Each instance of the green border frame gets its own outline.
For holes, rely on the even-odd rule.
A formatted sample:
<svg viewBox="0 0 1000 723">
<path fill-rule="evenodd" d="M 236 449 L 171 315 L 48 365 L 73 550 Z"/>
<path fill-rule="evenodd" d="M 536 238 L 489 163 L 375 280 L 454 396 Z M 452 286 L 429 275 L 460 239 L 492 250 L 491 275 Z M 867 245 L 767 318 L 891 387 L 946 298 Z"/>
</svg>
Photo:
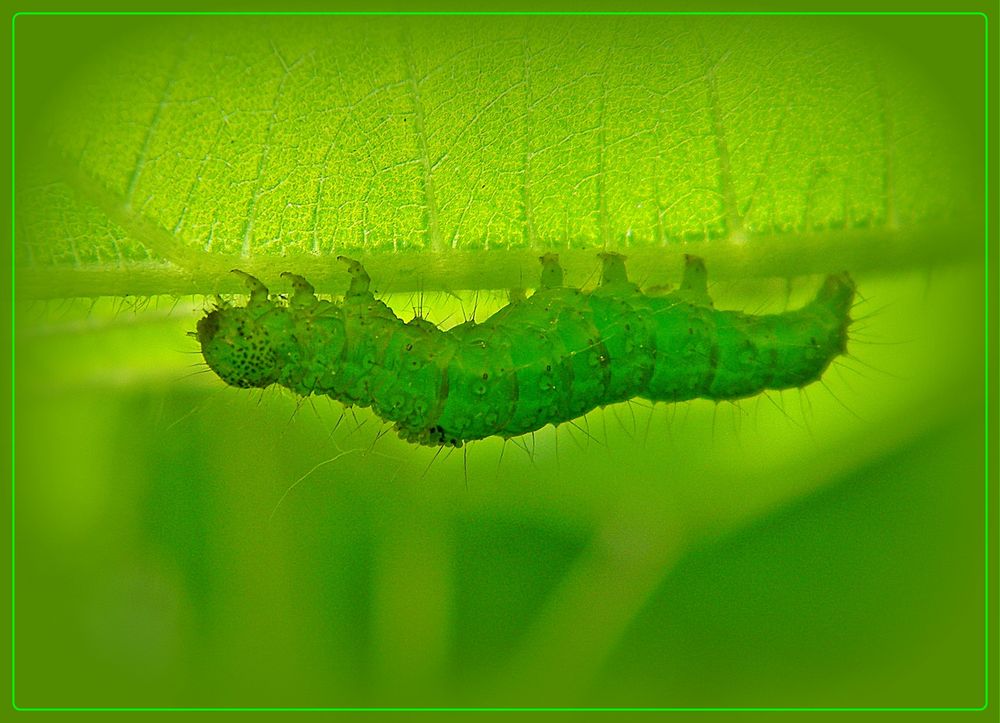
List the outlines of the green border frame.
<svg viewBox="0 0 1000 723">
<path fill-rule="evenodd" d="M 14 12 L 11 16 L 11 196 L 10 317 L 11 415 L 10 419 L 11 529 L 11 629 L 11 707 L 17 711 L 52 712 L 74 711 L 87 712 L 151 712 L 155 711 L 202 712 L 270 711 L 275 712 L 311 711 L 344 712 L 490 712 L 499 711 L 522 712 L 925 712 L 982 712 L 989 708 L 990 678 L 990 501 L 989 491 L 990 473 L 990 338 L 989 213 L 990 205 L 989 184 L 991 168 L 989 159 L 990 117 L 990 60 L 989 15 L 979 11 L 657 11 L 526 11 L 409 11 L 405 10 L 331 11 L 314 10 L 300 11 L 34 11 Z M 319 16 L 365 16 L 623 16 L 977 16 L 984 20 L 984 219 L 984 391 L 984 679 L 983 704 L 978 707 L 594 707 L 177 707 L 22 707 L 16 704 L 16 486 L 15 431 L 16 410 L 14 334 L 16 305 L 16 280 L 14 270 L 16 151 L 16 21 L 19 16 Z"/>
</svg>

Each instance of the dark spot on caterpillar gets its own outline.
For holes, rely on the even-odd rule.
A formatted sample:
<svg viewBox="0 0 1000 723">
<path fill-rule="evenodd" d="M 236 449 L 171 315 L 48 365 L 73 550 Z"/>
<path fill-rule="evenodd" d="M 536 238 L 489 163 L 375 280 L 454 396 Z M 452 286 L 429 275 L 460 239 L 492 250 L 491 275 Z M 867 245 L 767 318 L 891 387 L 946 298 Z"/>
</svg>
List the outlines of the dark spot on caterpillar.
<svg viewBox="0 0 1000 723">
<path fill-rule="evenodd" d="M 509 438 L 572 419 L 594 409 L 637 397 L 666 403 L 691 399 L 736 400 L 766 391 L 799 387 L 818 380 L 833 359 L 844 352 L 855 285 L 846 272 L 829 276 L 812 302 L 795 311 L 759 316 L 715 309 L 708 294 L 704 262 L 690 255 L 679 291 L 648 296 L 628 281 L 623 257 L 605 252 L 600 294 L 564 287 L 556 254 L 542 256 L 543 271 L 539 290 L 479 324 L 465 323 L 445 332 L 427 322 L 406 324 L 373 296 L 368 275 L 361 263 L 342 257 L 352 278 L 343 304 L 318 299 L 308 281 L 292 274 L 293 292 L 288 299 L 272 297 L 258 280 L 240 271 L 251 293 L 246 307 L 218 307 L 199 320 L 196 331 L 206 362 L 226 383 L 239 387 L 265 387 L 279 382 L 295 391 L 332 397 L 348 405 L 368 406 L 393 425 L 403 439 L 428 446 L 456 445 L 494 435 Z M 419 336 L 421 352 L 400 361 L 395 335 Z M 414 341 L 402 345 L 412 353 Z"/>
</svg>

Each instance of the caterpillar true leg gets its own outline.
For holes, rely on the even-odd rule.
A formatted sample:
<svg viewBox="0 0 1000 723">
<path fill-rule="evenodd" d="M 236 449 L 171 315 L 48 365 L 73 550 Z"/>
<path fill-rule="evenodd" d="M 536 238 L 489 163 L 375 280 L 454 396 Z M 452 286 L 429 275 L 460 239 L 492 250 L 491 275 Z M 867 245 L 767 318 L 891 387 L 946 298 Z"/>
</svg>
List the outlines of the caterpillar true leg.
<svg viewBox="0 0 1000 723">
<path fill-rule="evenodd" d="M 234 269 L 230 272 L 237 275 L 243 279 L 246 286 L 250 291 L 250 299 L 248 304 L 248 308 L 261 308 L 266 306 L 268 302 L 269 292 L 268 288 L 255 277 L 238 269 Z"/>
<path fill-rule="evenodd" d="M 291 281 L 294 293 L 291 298 L 291 305 L 306 308 L 310 308 L 316 305 L 318 302 L 313 285 L 307 281 L 304 277 L 286 271 L 281 273 L 281 277 L 289 279 Z"/>
</svg>

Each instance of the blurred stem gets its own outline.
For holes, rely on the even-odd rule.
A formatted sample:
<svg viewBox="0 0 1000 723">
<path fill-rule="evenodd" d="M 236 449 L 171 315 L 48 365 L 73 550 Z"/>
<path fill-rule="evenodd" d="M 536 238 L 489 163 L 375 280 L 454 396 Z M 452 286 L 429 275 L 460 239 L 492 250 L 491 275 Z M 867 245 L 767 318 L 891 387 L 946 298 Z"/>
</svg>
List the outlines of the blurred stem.
<svg viewBox="0 0 1000 723">
<path fill-rule="evenodd" d="M 674 566 L 682 551 L 684 536 L 680 522 L 670 509 L 652 504 L 636 504 L 623 500 L 620 507 L 604 517 L 594 536 L 591 546 L 579 559 L 554 592 L 547 607 L 539 616 L 534 627 L 512 659 L 500 687 L 519 699 L 556 701 L 568 705 L 577 704 L 627 627 L 659 584 Z"/>
</svg>

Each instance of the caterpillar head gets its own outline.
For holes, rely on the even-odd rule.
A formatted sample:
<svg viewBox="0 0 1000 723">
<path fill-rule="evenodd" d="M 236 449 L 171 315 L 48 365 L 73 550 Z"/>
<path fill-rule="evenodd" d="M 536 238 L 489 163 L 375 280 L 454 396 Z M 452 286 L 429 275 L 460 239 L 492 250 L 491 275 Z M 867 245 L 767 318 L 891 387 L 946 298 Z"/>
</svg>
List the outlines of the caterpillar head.
<svg viewBox="0 0 1000 723">
<path fill-rule="evenodd" d="M 254 317 L 247 308 L 219 308 L 206 315 L 197 323 L 197 337 L 201 345 L 203 357 L 208 365 L 225 383 L 238 387 L 264 387 L 279 381 L 280 365 L 271 340 L 271 334 L 266 323 L 267 317 Z"/>
</svg>

